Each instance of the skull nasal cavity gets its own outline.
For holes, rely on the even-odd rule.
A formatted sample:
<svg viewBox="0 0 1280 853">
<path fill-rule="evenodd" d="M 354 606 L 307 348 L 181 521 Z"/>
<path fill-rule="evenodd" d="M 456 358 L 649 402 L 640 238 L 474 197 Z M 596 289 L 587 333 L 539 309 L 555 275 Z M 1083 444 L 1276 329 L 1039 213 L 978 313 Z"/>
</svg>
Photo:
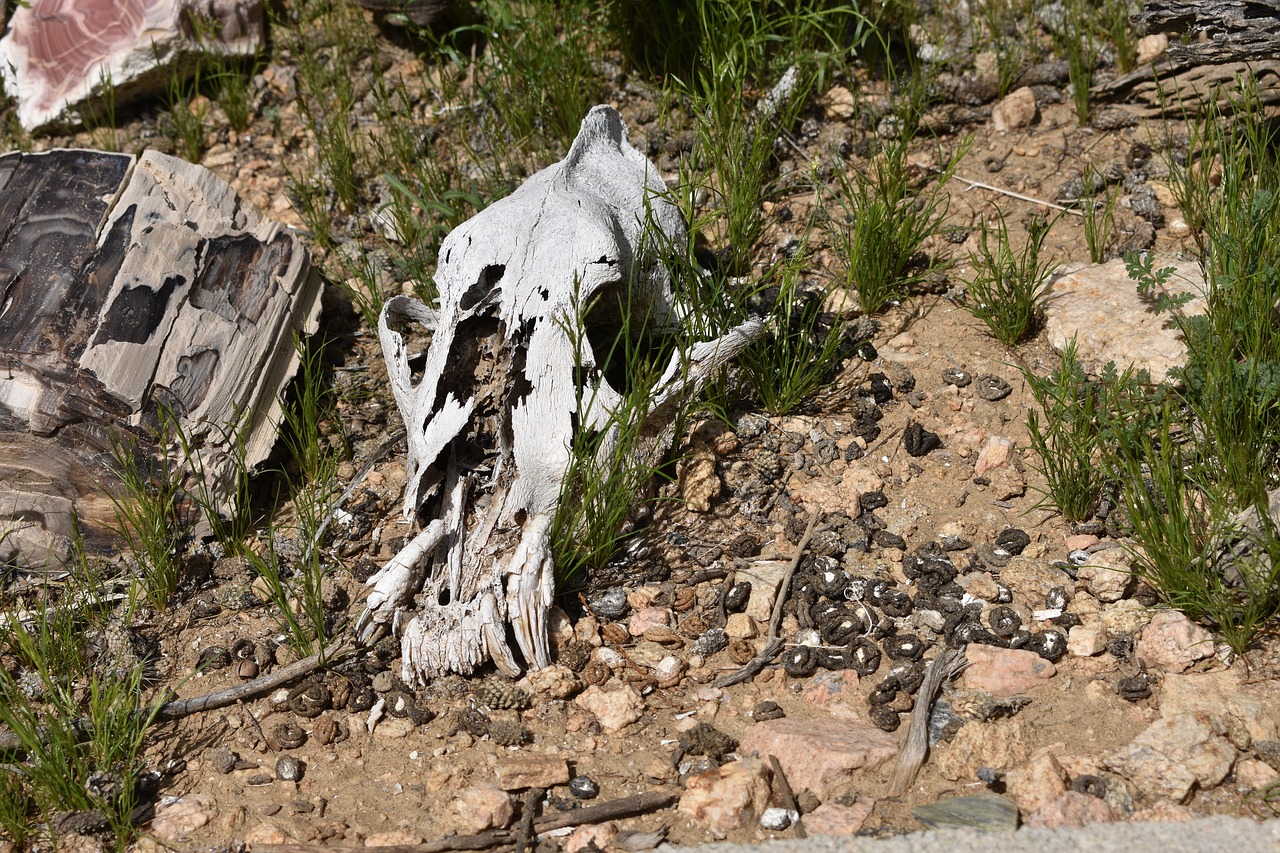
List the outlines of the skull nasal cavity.
<svg viewBox="0 0 1280 853">
<path fill-rule="evenodd" d="M 488 294 L 502 278 L 505 272 L 505 265 L 495 264 L 485 266 L 482 270 L 476 283 L 469 287 L 459 300 L 459 305 L 462 310 L 469 310 Z"/>
</svg>

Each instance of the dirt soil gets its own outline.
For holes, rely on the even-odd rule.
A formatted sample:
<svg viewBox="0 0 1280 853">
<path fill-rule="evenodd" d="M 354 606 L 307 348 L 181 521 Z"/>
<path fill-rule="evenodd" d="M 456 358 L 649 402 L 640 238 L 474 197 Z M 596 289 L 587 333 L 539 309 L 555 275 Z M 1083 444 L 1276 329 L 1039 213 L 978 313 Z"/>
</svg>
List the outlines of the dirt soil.
<svg viewBox="0 0 1280 853">
<path fill-rule="evenodd" d="M 858 678 L 839 643 L 823 640 L 835 668 L 795 676 L 776 663 L 742 684 L 712 687 L 763 648 L 768 622 L 737 615 L 768 610 L 733 587 L 766 563 L 786 567 L 814 511 L 820 519 L 793 586 L 782 631 L 790 641 L 814 623 L 823 571 L 848 573 L 830 599 L 856 613 L 878 612 L 880 641 L 908 632 L 927 643 L 926 662 L 977 614 L 982 642 L 1009 645 L 986 631 L 993 606 L 1006 602 L 1030 633 L 1062 632 L 1105 609 L 1069 559 L 1068 539 L 1095 553 L 1121 547 L 1103 522 L 1074 526 L 1040 504 L 1042 482 L 1027 443 L 1026 416 L 1033 403 L 1021 370 L 1052 370 L 1057 358 L 1042 338 L 1006 351 L 950 296 L 970 278 L 976 225 L 999 209 L 1020 234 L 1038 205 L 967 184 L 965 178 L 1052 202 L 1091 165 L 1122 187 L 1112 254 L 1127 248 L 1189 249 L 1165 189 L 1158 147 L 1166 126 L 1119 106 L 1099 105 L 1093 125 L 1079 128 L 1062 73 L 1036 86 L 1039 117 L 1028 127 L 1002 133 L 991 126 L 991 96 L 973 96 L 977 77 L 957 78 L 930 120 L 945 150 L 974 137 L 950 192 L 949 231 L 924 248 L 956 263 L 926 291 L 883 314 L 870 351 L 849 359 L 834 383 L 801 413 L 781 418 L 740 411 L 731 426 L 708 420 L 690 434 L 684 473 L 627 559 L 563 598 L 558 677 L 531 683 L 491 671 L 441 679 L 416 692 L 402 685 L 395 641 L 260 698 L 158 727 L 148 754 L 156 767 L 177 759 L 161 797 L 182 799 L 208 820 L 172 837 L 184 849 L 234 842 L 408 843 L 477 831 L 478 804 L 459 795 L 494 781 L 497 768 L 522 755 L 548 756 L 598 784 L 600 802 L 651 791 L 680 792 L 685 778 L 717 762 L 680 740 L 696 724 L 708 724 L 737 742 L 775 705 L 790 720 L 875 720 L 888 729 L 910 705 L 909 691 L 893 693 L 893 721 L 867 703 L 894 661 Z M 1150 695 L 1129 701 L 1116 692 L 1120 679 L 1143 674 L 1132 653 L 1132 633 L 1116 632 L 1100 655 L 1058 657 L 1055 672 L 1005 711 L 1024 723 L 1025 755 L 1049 747 L 1071 779 L 1102 775 L 1114 818 L 1255 813 L 1259 784 L 1231 775 L 1173 805 L 1111 773 L 1102 762 L 1159 718 L 1165 672 L 1149 671 Z M 159 682 L 187 697 L 271 673 L 294 658 L 244 561 L 212 554 L 207 581 L 141 631 L 159 641 Z M 301 229 L 289 204 L 286 174 L 308 169 L 306 138 L 286 64 L 270 64 L 254 80 L 258 107 L 279 106 L 278 128 L 259 117 L 247 134 L 218 128 L 201 161 L 251 203 Z M 400 513 L 405 473 L 402 444 L 375 462 L 353 494 L 325 552 L 334 567 L 324 593 L 337 621 L 358 615 L 368 579 L 411 534 Z M 328 288 L 325 321 L 342 433 L 352 450 L 340 473 L 350 483 L 399 424 L 375 336 L 336 287 Z M 998 758 L 985 782 L 971 768 L 951 779 L 938 770 L 962 726 L 945 727 L 919 779 L 903 796 L 888 796 L 891 760 L 827 796 L 836 803 L 874 802 L 860 833 L 892 834 L 919 829 L 914 807 L 1001 786 Z M 813 108 L 783 148 L 783 169 L 801 169 L 833 147 L 858 162 L 876 130 Z M 660 130 L 653 90 L 622 76 L 612 101 L 629 121 L 633 142 L 673 175 L 682 138 Z M 789 837 L 747 820 L 741 827 L 717 830 L 671 808 L 616 822 L 621 831 L 665 829 L 672 843 Z M 1235 690 L 1275 704 L 1276 643 L 1266 639 L 1241 660 L 1220 647 L 1193 671 L 1238 673 Z M 615 694 L 630 687 L 643 698 L 638 720 L 612 731 L 573 698 L 587 684 Z M 159 109 L 144 108 L 121 127 L 122 149 L 169 148 Z M 1063 263 L 1088 261 L 1080 219 L 1066 215 L 1053 227 L 1048 250 Z M 803 198 L 774 202 L 773 236 L 781 251 L 802 219 Z M 993 436 L 1010 440 L 1014 449 L 1005 464 L 980 473 L 974 467 Z M 921 591 L 919 557 L 951 564 L 957 575 Z M 976 382 L 957 388 L 955 372 L 1007 382 L 1008 396 L 985 400 Z M 1141 217 L 1131 207 L 1134 190 L 1144 185 L 1166 201 L 1158 216 Z M 888 582 L 859 607 L 840 598 L 856 579 Z M 1149 618 L 1158 597 L 1135 579 L 1124 593 Z M 545 813 L 581 803 L 563 782 L 550 786 Z M 35 140 L 35 148 L 94 145 L 90 133 Z M 915 457 L 915 423 L 940 438 L 940 447 Z M 973 691 L 951 684 L 942 694 L 955 710 L 974 703 Z M 867 603 L 899 591 L 897 618 Z M 388 39 L 388 63 L 412 63 L 414 57 Z M 884 87 L 864 80 L 858 98 L 884 101 Z M 922 172 L 938 160 L 931 141 L 917 152 Z M 1066 596 L 1062 615 L 1045 613 L 1057 588 Z M 287 755 L 303 762 L 301 780 L 288 781 Z M 941 626 L 955 609 L 977 600 L 977 610 Z M 815 794 L 798 790 L 804 812 L 818 805 Z M 369 708 L 377 701 L 387 712 L 375 728 Z M 707 632 L 728 626 L 721 649 Z"/>
</svg>

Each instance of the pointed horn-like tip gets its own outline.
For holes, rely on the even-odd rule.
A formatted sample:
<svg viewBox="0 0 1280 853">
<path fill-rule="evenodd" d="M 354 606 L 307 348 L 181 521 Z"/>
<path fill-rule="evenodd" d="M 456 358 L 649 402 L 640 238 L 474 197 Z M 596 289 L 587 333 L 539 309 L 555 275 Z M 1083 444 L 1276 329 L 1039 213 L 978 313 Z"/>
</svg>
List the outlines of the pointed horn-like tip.
<svg viewBox="0 0 1280 853">
<path fill-rule="evenodd" d="M 591 109 L 583 119 L 580 130 L 571 147 L 565 162 L 571 164 L 578 162 L 587 149 L 597 144 L 606 143 L 619 150 L 627 141 L 627 127 L 621 115 L 614 107 L 607 105 L 597 105 Z"/>
</svg>

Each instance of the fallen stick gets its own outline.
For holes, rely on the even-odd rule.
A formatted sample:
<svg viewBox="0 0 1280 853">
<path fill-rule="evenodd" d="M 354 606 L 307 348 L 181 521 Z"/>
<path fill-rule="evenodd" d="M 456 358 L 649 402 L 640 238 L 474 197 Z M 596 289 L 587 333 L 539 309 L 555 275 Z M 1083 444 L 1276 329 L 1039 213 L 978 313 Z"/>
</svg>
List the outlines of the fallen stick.
<svg viewBox="0 0 1280 853">
<path fill-rule="evenodd" d="M 900 752 L 889 789 L 891 796 L 899 796 L 910 787 L 924 763 L 928 753 L 928 724 L 937 695 L 943 683 L 957 675 L 968 665 L 964 652 L 964 646 L 943 651 L 935 657 L 926 671 L 924 679 L 917 693 L 905 743 Z"/>
<path fill-rule="evenodd" d="M 528 853 L 535 841 L 535 833 L 534 824 L 537 803 L 544 793 L 541 789 L 529 789 L 523 798 L 521 817 L 517 829 L 515 843 L 515 853 Z"/>
<path fill-rule="evenodd" d="M 775 755 L 769 754 L 768 759 L 780 792 L 785 807 L 797 816 L 793 825 L 797 839 L 807 839 L 807 834 L 803 827 L 798 805 L 780 762 Z"/>
<path fill-rule="evenodd" d="M 533 822 L 534 833 L 541 833 L 561 828 L 630 817 L 667 807 L 678 799 L 679 794 L 664 792 L 649 792 L 564 812 L 535 818 Z M 463 836 L 454 836 L 420 844 L 408 845 L 392 845 L 379 848 L 379 853 L 444 853 L 457 850 L 480 850 L 515 842 L 516 834 L 504 829 Z M 365 847 L 343 847 L 313 844 L 263 844 L 251 846 L 253 853 L 335 853 L 365 851 Z"/>
<path fill-rule="evenodd" d="M 763 650 L 754 658 L 737 671 L 714 682 L 713 686 L 720 688 L 740 683 L 754 677 L 780 653 L 785 645 L 780 635 L 784 604 L 789 593 L 789 589 L 821 514 L 816 510 L 811 513 L 809 522 L 781 584 L 773 605 L 767 642 Z"/>
<path fill-rule="evenodd" d="M 225 707 L 268 692 L 313 672 L 354 650 L 355 646 L 347 639 L 317 653 L 280 668 L 269 674 L 236 686 L 200 696 L 166 702 L 155 712 L 154 721 L 173 721 L 204 711 Z"/>
</svg>

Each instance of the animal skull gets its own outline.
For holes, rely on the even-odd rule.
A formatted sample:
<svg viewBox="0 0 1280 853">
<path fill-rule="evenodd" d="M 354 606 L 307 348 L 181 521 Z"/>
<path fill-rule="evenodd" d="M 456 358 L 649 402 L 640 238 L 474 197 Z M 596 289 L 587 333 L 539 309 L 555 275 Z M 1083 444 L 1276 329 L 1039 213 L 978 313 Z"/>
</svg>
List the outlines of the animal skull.
<svg viewBox="0 0 1280 853">
<path fill-rule="evenodd" d="M 407 429 L 408 458 L 403 514 L 423 528 L 370 582 L 373 588 L 357 627 L 366 640 L 380 624 L 390 625 L 402 642 L 404 681 L 415 684 L 448 672 L 469 673 L 488 658 L 514 672 L 521 668 L 507 642 L 509 628 L 525 664 L 539 668 L 550 663 L 546 623 L 555 588 L 549 536 L 576 429 L 607 430 L 621 395 L 605 381 L 589 348 L 575 344 L 583 304 L 626 300 L 659 323 L 676 323 L 681 317 L 666 270 L 642 239 L 648 219 L 672 242 L 683 239 L 684 225 L 654 167 L 628 143 L 625 125 L 615 109 L 599 105 L 589 112 L 565 160 L 534 175 L 519 189 L 451 232 L 442 244 L 435 279 L 439 289 L 438 309 L 406 296 L 388 300 L 379 319 L 379 334 L 395 398 Z M 754 320 L 691 352 L 692 370 L 682 374 L 675 358 L 656 388 L 650 418 L 656 418 L 762 332 Z M 399 330 L 414 322 L 432 333 L 420 379 L 414 382 L 406 341 Z"/>
</svg>

